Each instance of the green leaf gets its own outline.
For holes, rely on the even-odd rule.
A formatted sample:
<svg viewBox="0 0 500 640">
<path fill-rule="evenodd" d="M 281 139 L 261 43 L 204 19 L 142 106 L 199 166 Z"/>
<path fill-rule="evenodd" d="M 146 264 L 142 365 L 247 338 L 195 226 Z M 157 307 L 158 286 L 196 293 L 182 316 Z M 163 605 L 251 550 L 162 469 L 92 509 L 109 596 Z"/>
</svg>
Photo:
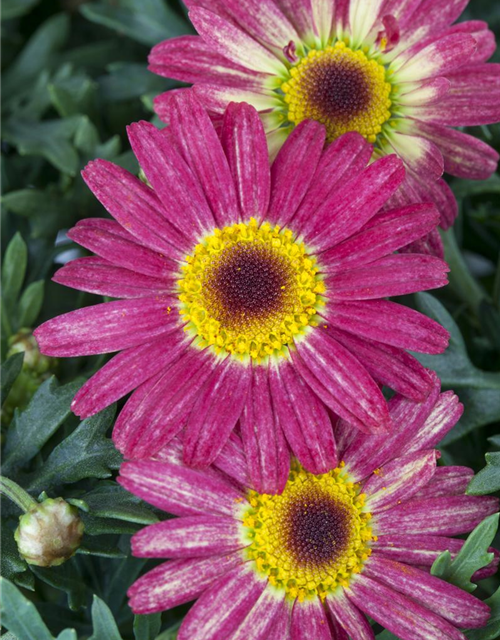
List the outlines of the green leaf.
<svg viewBox="0 0 500 640">
<path fill-rule="evenodd" d="M 84 495 L 83 498 L 89 508 L 89 512 L 94 516 L 105 518 L 110 518 L 142 524 L 151 524 L 157 522 L 158 518 L 145 503 L 127 491 L 115 482 L 101 483 L 91 492 Z"/>
<path fill-rule="evenodd" d="M 488 551 L 498 528 L 499 514 L 493 514 L 481 522 L 470 534 L 456 557 L 452 561 L 449 551 L 443 552 L 434 562 L 431 569 L 432 574 L 471 593 L 478 587 L 470 581 L 475 572 L 489 564 L 494 559 L 494 554 Z"/>
<path fill-rule="evenodd" d="M 33 604 L 26 598 L 22 594 L 13 584 L 4 578 L 0 578 L 1 593 L 0 610 L 2 614 L 2 625 L 4 626 L 20 640 L 54 640 L 52 635 L 44 623 L 40 615 Z"/>
<path fill-rule="evenodd" d="M 93 635 L 88 640 L 103 640 L 104 638 L 107 640 L 122 640 L 117 625 L 109 608 L 101 599 L 94 595 L 92 607 Z"/>
<path fill-rule="evenodd" d="M 2 552 L 0 557 L 1 563 L 1 574 L 5 579 L 14 580 L 17 575 L 26 571 L 28 567 L 27 563 L 20 557 L 15 539 L 13 530 L 8 527 L 4 518 L 2 518 L 1 529 Z"/>
<path fill-rule="evenodd" d="M 86 603 L 89 591 L 85 581 L 82 578 L 78 570 L 74 558 L 59 566 L 55 566 L 48 568 L 38 567 L 34 565 L 30 565 L 30 569 L 38 578 L 56 589 L 65 592 L 68 597 L 68 604 L 70 609 L 75 611 L 83 607 Z"/>
<path fill-rule="evenodd" d="M 57 636 L 56 640 L 77 640 L 77 635 L 75 630 L 73 629 L 65 629 Z"/>
<path fill-rule="evenodd" d="M 153 92 L 157 94 L 167 89 L 166 83 L 165 79 L 154 75 L 142 64 L 136 64 L 119 62 L 109 65 L 109 75 L 100 78 L 100 83 L 103 96 L 106 101 L 116 102 L 139 98 L 148 93 Z"/>
<path fill-rule="evenodd" d="M 12 239 L 7 247 L 3 261 L 2 276 L 2 297 L 8 311 L 12 312 L 22 287 L 26 272 L 28 257 L 27 247 L 19 232 L 17 232 Z"/>
<path fill-rule="evenodd" d="M 387 630 L 384 630 L 384 631 L 380 633 L 376 636 L 376 640 L 399 640 L 399 638 Z"/>
<path fill-rule="evenodd" d="M 74 116 L 58 120 L 49 120 L 38 122 L 11 117 L 4 125 L 3 135 L 6 140 L 16 146 L 20 155 L 29 155 L 42 156 L 61 172 L 71 176 L 75 176 L 79 167 L 79 158 L 71 142 L 74 136 L 83 116 Z"/>
<path fill-rule="evenodd" d="M 122 458 L 110 439 L 105 438 L 105 434 L 111 425 L 115 415 L 116 408 L 114 405 L 101 412 L 82 421 L 72 433 L 53 449 L 40 471 L 29 482 L 29 490 L 34 493 L 65 484 L 73 483 L 85 478 L 105 478 L 111 476 L 111 470 L 119 468 Z"/>
<path fill-rule="evenodd" d="M 2 21 L 14 18 L 17 18 L 28 13 L 32 8 L 40 2 L 40 0 L 3 0 L 2 5 L 2 15 L 1 17 Z"/>
<path fill-rule="evenodd" d="M 472 479 L 468 486 L 466 493 L 470 495 L 483 495 L 495 492 L 500 490 L 500 452 L 485 453 L 486 467 L 479 471 Z"/>
<path fill-rule="evenodd" d="M 3 472 L 8 475 L 11 470 L 30 461 L 70 414 L 70 407 L 72 399 L 81 385 L 81 381 L 77 380 L 60 387 L 53 375 L 38 388 L 25 411 L 20 413 L 16 410 L 12 423 L 8 431 L 3 464 Z"/>
<path fill-rule="evenodd" d="M 1 377 L 1 406 L 4 403 L 14 383 L 21 372 L 24 358 L 24 352 L 14 354 L 5 361 L 1 366 L 0 379 Z"/>
<path fill-rule="evenodd" d="M 45 282 L 44 280 L 38 280 L 38 281 L 31 283 L 24 291 L 20 299 L 18 309 L 18 324 L 19 328 L 24 327 L 31 327 L 35 322 L 40 312 L 43 303 Z"/>
<path fill-rule="evenodd" d="M 436 320 L 450 332 L 450 345 L 444 354 L 431 356 L 423 354 L 416 354 L 417 358 L 427 367 L 434 370 L 440 378 L 443 387 L 455 390 L 465 407 L 464 413 L 458 424 L 451 431 L 443 441 L 445 445 L 455 441 L 476 428 L 492 423 L 500 419 L 500 373 L 492 373 L 482 371 L 473 365 L 468 356 L 463 338 L 457 325 L 446 309 L 438 300 L 428 293 L 419 293 L 415 296 L 418 309 L 426 315 Z"/>
<path fill-rule="evenodd" d="M 101 535 L 97 537 L 93 537 L 85 536 L 80 546 L 77 551 L 78 554 L 110 558 L 121 558 L 128 557 L 116 546 L 116 536 L 112 535 L 109 536 Z"/>
<path fill-rule="evenodd" d="M 163 0 L 123 0 L 119 6 L 111 2 L 89 3 L 81 5 L 80 11 L 87 19 L 107 27 L 130 37 L 147 46 L 151 46 L 171 37 L 187 33 L 189 29 L 185 21 L 174 13 Z"/>
<path fill-rule="evenodd" d="M 133 625 L 135 640 L 155 640 L 160 632 L 161 624 L 161 613 L 154 613 L 156 614 L 142 615 L 135 615 Z"/>
<path fill-rule="evenodd" d="M 63 118 L 79 114 L 89 114 L 92 110 L 97 87 L 97 83 L 88 76 L 80 72 L 73 71 L 67 78 L 56 79 L 48 85 L 48 92 L 52 103 L 54 107 Z"/>
<path fill-rule="evenodd" d="M 178 632 L 180 628 L 182 621 L 180 621 L 169 628 L 159 635 L 156 640 L 177 640 Z M 383 639 L 386 640 L 392 640 L 390 636 Z M 392 637 L 395 638 L 395 636 Z"/>
<path fill-rule="evenodd" d="M 485 602 L 491 609 L 491 614 L 486 626 L 480 629 L 474 629 L 465 633 L 470 640 L 497 640 L 500 636 L 500 587 L 491 597 L 485 600 Z"/>
</svg>

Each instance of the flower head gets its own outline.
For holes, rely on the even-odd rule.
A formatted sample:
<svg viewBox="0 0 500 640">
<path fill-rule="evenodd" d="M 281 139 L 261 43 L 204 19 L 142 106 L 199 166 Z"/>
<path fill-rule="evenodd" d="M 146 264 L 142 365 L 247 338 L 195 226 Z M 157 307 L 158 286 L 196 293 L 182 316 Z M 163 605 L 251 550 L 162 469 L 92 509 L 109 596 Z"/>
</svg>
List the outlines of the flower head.
<svg viewBox="0 0 500 640">
<path fill-rule="evenodd" d="M 54 276 L 57 283 L 122 299 L 75 311 L 46 322 L 34 332 L 44 354 L 71 356 L 120 351 L 78 393 L 71 407 L 78 416 L 88 417 L 136 388 L 117 420 L 112 437 L 127 458 L 153 456 L 185 427 L 184 454 L 186 463 L 201 467 L 212 463 L 239 420 L 256 487 L 271 493 L 283 488 L 289 469 L 289 446 L 308 472 L 323 473 L 338 463 L 328 408 L 362 430 L 381 432 L 390 428 L 390 417 L 379 385 L 384 384 L 413 399 L 423 399 L 433 384 L 429 373 L 405 349 L 437 354 L 445 349 L 449 335 L 442 327 L 414 311 L 382 298 L 445 285 L 447 265 L 438 258 L 424 255 L 397 255 L 393 251 L 433 229 L 438 215 L 434 205 L 416 205 L 384 210 L 387 199 L 396 191 L 405 174 L 400 160 L 391 155 L 368 165 L 372 148 L 358 133 L 346 134 L 324 151 L 325 128 L 311 120 L 301 123 L 287 141 L 270 169 L 264 132 L 256 111 L 246 104 L 232 105 L 226 112 L 220 140 L 209 118 L 192 94 L 186 93 L 177 98 L 176 122 L 163 132 L 144 122 L 129 127 L 130 140 L 151 187 L 111 163 L 100 160 L 90 163 L 82 175 L 115 219 L 83 219 L 67 235 L 98 255 L 72 261 Z"/>
<path fill-rule="evenodd" d="M 167 609 L 197 599 L 180 627 L 179 640 L 312 638 L 324 640 L 341 637 L 375 638 L 365 614 L 404 640 L 419 638 L 466 638 L 458 629 L 484 626 L 489 616 L 488 606 L 468 593 L 428 573 L 432 563 L 444 549 L 456 555 L 464 541 L 451 537 L 468 532 L 498 508 L 498 498 L 466 496 L 464 492 L 474 472 L 466 467 L 435 466 L 440 453 L 433 449 L 459 418 L 463 409 L 452 391 L 441 393 L 437 379 L 427 400 L 417 403 L 397 395 L 389 402 L 394 429 L 389 438 L 352 431 L 342 420 L 336 426 L 340 465 L 323 475 L 312 475 L 295 460 L 281 495 L 264 495 L 250 486 L 239 437 L 233 435 L 210 471 L 189 470 L 182 464 L 179 444 L 175 440 L 154 459 L 123 463 L 118 481 L 132 493 L 177 517 L 144 528 L 131 539 L 134 556 L 170 559 L 140 578 L 128 591 L 133 612 L 144 614 Z M 498 560 L 475 576 L 475 580 L 494 573 Z"/>
<path fill-rule="evenodd" d="M 449 127 L 489 124 L 500 120 L 500 65 L 485 63 L 495 50 L 495 40 L 486 23 L 473 21 L 453 25 L 468 1 L 456 2 L 397 0 L 367 2 L 363 0 L 249 0 L 226 3 L 189 0 L 190 18 L 200 36 L 183 36 L 160 43 L 150 52 L 150 69 L 158 74 L 194 84 L 194 90 L 214 116 L 222 114 L 229 101 L 245 101 L 255 106 L 261 113 L 272 152 L 276 152 L 293 129 L 306 118 L 325 124 L 329 142 L 349 131 L 357 131 L 374 145 L 374 157 L 396 153 L 406 162 L 407 177 L 398 197 L 407 202 L 434 201 L 440 210 L 442 227 L 450 227 L 456 215 L 456 200 L 441 176 L 444 171 L 463 178 L 484 179 L 495 171 L 499 155 L 482 141 Z M 157 113 L 168 123 L 171 118 L 171 91 L 155 99 Z M 441 251 L 439 235 L 435 229 L 426 240 L 413 247 L 436 253 Z"/>
<path fill-rule="evenodd" d="M 45 567 L 58 566 L 73 556 L 80 544 L 84 529 L 84 524 L 80 519 L 76 508 L 70 505 L 62 498 L 52 499 L 48 498 L 28 511 L 19 518 L 19 525 L 15 532 L 15 537 L 20 555 L 30 564 Z"/>
</svg>

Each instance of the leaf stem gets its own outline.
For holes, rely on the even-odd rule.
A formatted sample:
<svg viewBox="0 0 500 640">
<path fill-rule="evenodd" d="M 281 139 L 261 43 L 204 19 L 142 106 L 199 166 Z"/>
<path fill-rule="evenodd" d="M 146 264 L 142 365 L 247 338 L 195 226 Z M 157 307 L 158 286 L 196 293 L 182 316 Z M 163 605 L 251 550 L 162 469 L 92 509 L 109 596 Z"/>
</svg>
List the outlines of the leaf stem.
<svg viewBox="0 0 500 640">
<path fill-rule="evenodd" d="M 29 511 L 38 505 L 38 502 L 16 483 L 4 476 L 0 476 L 0 492 L 7 497 L 19 507 L 25 513 Z"/>
</svg>

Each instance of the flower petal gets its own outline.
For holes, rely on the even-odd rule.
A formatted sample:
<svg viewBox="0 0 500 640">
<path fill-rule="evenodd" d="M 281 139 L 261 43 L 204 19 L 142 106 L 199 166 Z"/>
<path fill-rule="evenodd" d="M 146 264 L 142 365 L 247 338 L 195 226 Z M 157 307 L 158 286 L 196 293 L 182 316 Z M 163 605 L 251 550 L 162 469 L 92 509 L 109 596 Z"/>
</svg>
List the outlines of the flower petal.
<svg viewBox="0 0 500 640">
<path fill-rule="evenodd" d="M 208 514 L 234 517 L 237 506 L 241 502 L 242 494 L 222 478 L 218 478 L 211 474 L 163 461 L 149 459 L 124 462 L 121 466 L 118 481 L 125 489 L 149 503 L 163 510 L 178 516 L 204 515 Z"/>
<path fill-rule="evenodd" d="M 286 608 L 284 592 L 280 593 L 266 587 L 257 601 L 238 628 L 231 636 L 231 640 L 248 640 L 250 633 L 252 640 L 268 640 L 276 622 L 279 622 L 283 611 Z"/>
<path fill-rule="evenodd" d="M 326 598 L 326 603 L 332 615 L 340 624 L 344 630 L 348 633 L 351 638 L 356 638 L 356 640 L 373 640 L 375 637 L 373 630 L 366 618 L 357 607 L 352 604 L 350 600 L 346 597 L 344 590 L 342 589 L 331 595 Z"/>
<path fill-rule="evenodd" d="M 220 640 L 224 638 L 230 638 L 251 611 L 266 588 L 266 581 L 259 578 L 253 570 L 246 564 L 238 567 L 225 575 L 211 586 L 197 601 L 183 620 L 178 636 L 178 640 Z"/>
<path fill-rule="evenodd" d="M 297 371 L 325 404 L 338 415 L 362 430 L 374 431 L 387 429 L 390 424 L 386 403 L 380 390 L 366 370 L 352 354 L 324 331 L 316 330 L 310 333 L 306 339 L 296 345 L 296 351 L 292 352 L 292 361 Z"/>
<path fill-rule="evenodd" d="M 392 148 L 405 163 L 412 168 L 412 170 L 426 180 L 434 181 L 442 176 L 444 169 L 444 162 L 443 157 L 438 147 L 431 141 L 423 137 L 416 135 L 409 135 L 396 130 L 391 130 L 386 134 L 386 138 Z"/>
<path fill-rule="evenodd" d="M 290 454 L 282 430 L 277 413 L 273 409 L 273 398 L 270 388 L 268 369 L 263 366 L 256 366 L 251 368 L 252 378 L 245 406 L 240 419 L 240 428 L 253 487 L 260 493 L 272 494 L 281 493 L 285 486 L 288 478 L 290 466 Z"/>
<path fill-rule="evenodd" d="M 165 296 L 158 300 L 146 299 L 120 300 L 83 308 L 61 315 L 44 323 L 34 331 L 41 353 L 56 357 L 70 357 L 108 353 L 143 344 L 164 333 L 170 332 L 179 321 L 177 310 L 170 313 L 170 309 L 175 307 L 175 299 Z"/>
<path fill-rule="evenodd" d="M 271 167 L 271 201 L 266 219 L 273 223 L 285 225 L 290 221 L 303 199 L 314 177 L 322 153 L 325 140 L 325 128 L 317 122 L 310 120 L 306 120 L 298 125 L 292 132 L 279 152 Z"/>
<path fill-rule="evenodd" d="M 242 562 L 241 553 L 237 552 L 232 554 L 204 559 L 175 560 L 164 563 L 150 571 L 136 581 L 130 588 L 128 592 L 130 607 L 135 614 L 146 614 L 164 611 L 195 599 L 221 575 L 227 573 Z"/>
<path fill-rule="evenodd" d="M 73 412 L 81 418 L 86 418 L 99 412 L 163 370 L 167 365 L 175 361 L 189 345 L 189 341 L 174 331 L 145 344 L 124 350 L 112 358 L 87 381 L 74 397 L 71 407 Z"/>
<path fill-rule="evenodd" d="M 294 454 L 305 469 L 316 474 L 325 473 L 336 466 L 337 460 L 331 422 L 326 409 L 289 362 L 282 361 L 277 367 L 272 366 L 269 370 L 269 379 L 274 408 L 286 438 Z"/>
<path fill-rule="evenodd" d="M 300 602 L 296 599 L 293 606 L 291 622 L 291 636 L 293 640 L 308 640 L 314 638 L 314 640 L 332 640 L 328 622 L 325 610 L 319 598 L 315 597 Z"/>
<path fill-rule="evenodd" d="M 393 588 L 459 627 L 464 628 L 477 628 L 485 625 L 489 617 L 489 607 L 482 601 L 461 589 L 421 570 L 374 554 L 366 564 L 364 574 Z"/>
<path fill-rule="evenodd" d="M 464 495 L 468 485 L 474 475 L 473 470 L 469 468 L 460 466 L 437 467 L 435 473 L 426 486 L 415 495 L 416 498 L 427 498 L 449 495 Z"/>
<path fill-rule="evenodd" d="M 267 211 L 270 197 L 270 175 L 267 144 L 264 130 L 260 119 L 255 109 L 245 103 L 239 104 L 230 103 L 225 111 L 221 135 L 221 142 L 228 160 L 240 207 L 244 221 L 253 216 L 261 220 Z"/>
<path fill-rule="evenodd" d="M 136 557 L 171 558 L 211 557 L 230 553 L 246 546 L 241 537 L 241 527 L 234 518 L 208 515 L 197 515 L 171 519 L 150 525 L 137 532 L 131 539 L 132 553 Z"/>
<path fill-rule="evenodd" d="M 220 452 L 240 417 L 244 407 L 251 379 L 251 367 L 234 361 L 230 355 L 224 362 L 219 364 L 200 390 L 194 402 L 186 427 L 184 439 L 184 462 L 190 466 L 203 467 L 210 465 Z"/>
</svg>

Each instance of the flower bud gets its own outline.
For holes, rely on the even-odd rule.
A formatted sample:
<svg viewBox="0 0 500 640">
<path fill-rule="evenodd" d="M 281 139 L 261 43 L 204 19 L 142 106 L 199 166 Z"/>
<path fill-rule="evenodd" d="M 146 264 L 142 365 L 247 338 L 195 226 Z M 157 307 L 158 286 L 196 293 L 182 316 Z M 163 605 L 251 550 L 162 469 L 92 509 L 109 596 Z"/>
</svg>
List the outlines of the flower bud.
<svg viewBox="0 0 500 640">
<path fill-rule="evenodd" d="M 71 557 L 79 547 L 84 529 L 84 524 L 80 519 L 76 508 L 70 505 L 62 498 L 50 499 L 45 500 L 20 517 L 20 523 L 15 533 L 15 537 L 20 555 L 30 564 L 45 567 L 58 566 Z"/>
</svg>

